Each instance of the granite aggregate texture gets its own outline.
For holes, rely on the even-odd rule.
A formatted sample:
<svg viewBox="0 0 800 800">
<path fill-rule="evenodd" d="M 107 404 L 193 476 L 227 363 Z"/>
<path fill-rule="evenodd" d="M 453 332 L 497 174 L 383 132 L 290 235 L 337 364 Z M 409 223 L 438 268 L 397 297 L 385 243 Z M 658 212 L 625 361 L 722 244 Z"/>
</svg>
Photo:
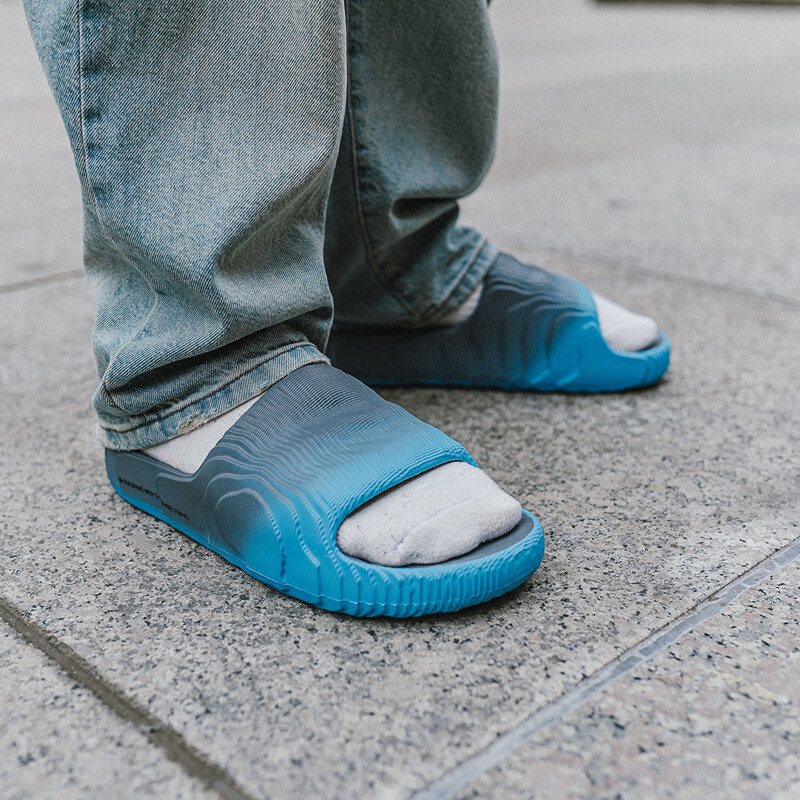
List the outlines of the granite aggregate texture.
<svg viewBox="0 0 800 800">
<path fill-rule="evenodd" d="M 797 9 L 737 9 L 681 8 L 665 3 L 659 6 L 599 6 L 574 0 L 555 4 L 538 1 L 507 0 L 494 8 L 494 28 L 500 42 L 501 109 L 497 157 L 484 188 L 567 168 L 651 153 L 665 147 L 710 144 L 745 136 L 756 141 L 800 122 L 800 86 L 795 78 L 795 45 L 800 27 Z M 556 195 L 549 197 L 556 206 L 563 200 Z"/>
<path fill-rule="evenodd" d="M 800 74 L 794 53 L 800 33 L 800 12 L 784 8 L 690 8 L 656 4 L 647 6 L 579 3 L 575 0 L 557 4 L 505 1 L 495 23 L 501 51 L 501 108 L 497 160 L 483 188 L 464 203 L 465 215 L 500 245 L 512 251 L 534 251 L 539 260 L 558 257 L 708 281 L 800 301 L 800 236 L 796 210 L 800 203 Z"/>
<path fill-rule="evenodd" d="M 177 765 L 164 759 L 134 728 L 118 719 L 96 698 L 63 675 L 42 653 L 19 638 L 11 628 L 0 621 L 0 746 L 0 793 L 5 800 L 18 800 L 31 797 L 64 800 L 92 797 L 135 798 L 145 797 L 170 797 L 188 800 L 207 800 L 218 796 L 190 780 Z"/>
<path fill-rule="evenodd" d="M 780 303 L 742 297 L 719 290 L 696 290 L 646 277 L 625 283 L 625 291 L 642 305 L 660 300 L 678 352 L 671 378 L 655 390 L 610 397 L 535 396 L 487 391 L 399 390 L 384 393 L 467 444 L 490 474 L 544 520 L 549 538 L 548 558 L 530 583 L 507 599 L 462 615 L 404 623 L 358 621 L 322 614 L 262 587 L 191 541 L 118 501 L 106 483 L 87 405 L 94 372 L 85 347 L 91 317 L 81 283 L 41 287 L 0 297 L 0 318 L 15 322 L 0 338 L 15 384 L 7 387 L 2 415 L 10 432 L 3 462 L 8 498 L 0 520 L 5 530 L 0 547 L 6 597 L 75 650 L 254 793 L 270 795 L 287 786 L 328 798 L 348 793 L 401 797 L 417 790 L 665 622 L 798 535 L 798 411 L 784 404 L 798 360 L 787 334 L 799 313 Z M 621 282 L 610 273 L 603 287 L 623 289 Z M 43 324 L 40 307 L 52 312 Z"/>
<path fill-rule="evenodd" d="M 800 244 L 795 217 L 800 194 L 800 77 L 795 66 L 800 14 L 778 10 L 597 6 L 576 1 L 506 0 L 492 4 L 502 59 L 503 95 L 497 161 L 483 188 L 465 203 L 465 217 L 521 258 L 582 280 L 600 293 L 657 318 L 672 339 L 674 358 L 667 379 L 656 388 L 612 396 L 536 395 L 485 390 L 391 389 L 381 393 L 466 444 L 486 471 L 542 520 L 547 538 L 545 561 L 531 580 L 508 597 L 457 615 L 408 621 L 358 620 L 323 613 L 269 590 L 184 536 L 117 499 L 105 478 L 89 400 L 97 378 L 89 347 L 92 307 L 80 270 L 80 205 L 68 144 L 32 49 L 18 0 L 0 0 L 0 597 L 83 659 L 110 688 L 143 709 L 242 789 L 236 798 L 412 798 L 459 768 L 632 648 L 800 536 L 800 352 Z M 797 567 L 787 567 L 649 661 L 610 683 L 586 704 L 568 711 L 497 766 L 443 797 L 795 797 L 798 786 Z M 1 749 L 15 753 L 0 764 L 0 795 L 17 798 L 123 796 L 206 797 L 206 788 L 32 646 L 0 626 Z M 49 752 L 23 766 L 17 756 L 46 746 Z"/>
<path fill-rule="evenodd" d="M 483 192 L 467 202 L 468 217 L 478 205 L 482 227 L 502 248 L 514 251 L 535 249 L 539 261 L 559 257 L 696 280 L 748 291 L 755 295 L 779 297 L 798 305 L 800 294 L 800 238 L 796 210 L 800 205 L 800 188 L 795 177 L 800 171 L 800 125 L 755 142 L 744 139 L 720 144 L 665 147 L 641 157 L 627 156 L 590 166 L 564 168 Z M 515 198 L 513 216 L 508 211 L 509 194 Z"/>
<path fill-rule="evenodd" d="M 685 798 L 724 797 L 733 800 L 786 800 L 800 795 L 800 624 L 798 620 L 800 565 L 794 563 L 780 574 L 751 590 L 713 619 L 703 623 L 651 662 L 610 686 L 606 691 L 539 736 L 458 795 L 459 800 L 516 797 L 568 800 L 583 798 Z"/>
</svg>

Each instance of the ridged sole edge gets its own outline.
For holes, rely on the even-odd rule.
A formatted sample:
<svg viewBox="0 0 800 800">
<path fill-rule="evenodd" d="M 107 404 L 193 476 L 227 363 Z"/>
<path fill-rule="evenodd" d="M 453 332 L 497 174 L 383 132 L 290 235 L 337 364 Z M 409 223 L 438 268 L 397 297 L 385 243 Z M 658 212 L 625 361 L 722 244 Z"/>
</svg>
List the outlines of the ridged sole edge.
<svg viewBox="0 0 800 800">
<path fill-rule="evenodd" d="M 472 585 L 454 586 L 452 595 L 417 600 L 414 595 L 430 594 L 421 583 L 419 572 L 426 569 L 417 567 L 398 568 L 378 567 L 379 571 L 392 573 L 401 582 L 397 589 L 410 596 L 406 602 L 392 602 L 387 599 L 370 602 L 360 598 L 353 599 L 324 596 L 310 596 L 293 586 L 281 585 L 249 568 L 241 558 L 216 546 L 205 537 L 167 517 L 157 508 L 139 499 L 127 495 L 109 475 L 113 488 L 120 497 L 136 508 L 162 521 L 223 558 L 255 579 L 282 593 L 325 610 L 360 617 L 384 616 L 398 618 L 415 617 L 429 614 L 450 613 L 483 603 L 503 595 L 524 583 L 540 565 L 544 554 L 544 537 L 541 525 L 529 512 L 523 511 L 533 522 L 532 530 L 518 543 L 494 556 L 475 560 L 471 567 L 463 569 L 463 577 L 451 574 L 445 581 Z M 510 570 L 502 582 L 494 582 L 490 567 L 500 557 L 506 558 L 527 549 L 526 558 L 518 558 L 517 569 Z M 342 553 L 343 560 L 350 558 Z M 434 568 L 443 565 L 430 565 Z"/>
</svg>

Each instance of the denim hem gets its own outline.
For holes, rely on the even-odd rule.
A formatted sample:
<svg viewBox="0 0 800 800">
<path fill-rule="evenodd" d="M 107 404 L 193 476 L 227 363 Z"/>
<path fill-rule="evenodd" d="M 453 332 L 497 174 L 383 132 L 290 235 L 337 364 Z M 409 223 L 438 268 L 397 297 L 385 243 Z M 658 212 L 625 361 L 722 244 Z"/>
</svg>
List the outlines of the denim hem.
<svg viewBox="0 0 800 800">
<path fill-rule="evenodd" d="M 482 281 L 500 253 L 497 247 L 487 239 L 483 239 L 481 243 L 446 295 L 425 318 L 422 324 L 428 326 L 457 309 L 466 301 Z"/>
<path fill-rule="evenodd" d="M 107 448 L 117 450 L 133 450 L 154 446 L 191 430 L 203 422 L 217 417 L 256 396 L 302 365 L 330 362 L 314 345 L 306 342 L 289 345 L 254 364 L 237 377 L 209 390 L 201 399 L 174 409 L 154 419 L 150 417 L 131 417 L 124 428 L 119 428 L 119 421 L 106 420 L 101 417 L 98 424 L 98 437 L 101 444 Z"/>
</svg>

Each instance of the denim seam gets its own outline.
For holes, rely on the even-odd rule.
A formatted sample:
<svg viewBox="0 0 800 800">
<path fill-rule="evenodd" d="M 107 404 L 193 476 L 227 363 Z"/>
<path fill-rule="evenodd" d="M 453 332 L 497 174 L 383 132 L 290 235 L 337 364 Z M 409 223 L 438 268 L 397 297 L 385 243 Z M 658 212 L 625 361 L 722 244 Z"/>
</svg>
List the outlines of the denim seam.
<svg viewBox="0 0 800 800">
<path fill-rule="evenodd" d="M 383 288 L 402 308 L 414 318 L 418 318 L 417 312 L 412 308 L 390 287 L 376 261 L 368 232 L 359 179 L 359 159 L 357 149 L 355 115 L 353 101 L 352 76 L 350 53 L 349 45 L 347 51 L 347 93 L 348 119 L 350 124 L 351 154 L 353 165 L 353 182 L 356 204 L 368 265 Z M 352 40 L 352 30 L 351 23 L 352 15 L 351 0 L 346 0 L 348 43 Z"/>
<path fill-rule="evenodd" d="M 100 228 L 106 236 L 108 242 L 120 258 L 131 266 L 139 275 L 156 298 L 151 309 L 137 333 L 118 349 L 116 353 L 109 361 L 104 372 L 108 371 L 118 358 L 122 349 L 138 338 L 147 325 L 156 309 L 158 293 L 147 275 L 124 253 L 110 233 L 102 218 L 99 202 L 93 187 L 89 165 L 88 144 L 88 133 L 86 127 L 86 115 L 84 69 L 84 40 L 82 0 L 75 0 L 76 17 L 78 28 L 78 79 L 82 160 L 83 171 L 85 178 L 87 196 L 94 208 L 94 215 Z M 120 407 L 106 387 L 103 379 L 101 379 L 101 391 L 114 406 L 125 413 L 125 408 Z"/>
<path fill-rule="evenodd" d="M 109 427 L 99 424 L 101 430 L 119 434 L 128 433 L 158 423 L 203 401 L 222 391 L 240 379 L 278 357 L 298 348 L 313 348 L 313 344 L 306 342 L 301 342 L 288 346 L 274 353 L 205 395 L 164 415 L 125 429 Z M 320 354 L 321 361 L 327 361 L 324 356 Z"/>
</svg>

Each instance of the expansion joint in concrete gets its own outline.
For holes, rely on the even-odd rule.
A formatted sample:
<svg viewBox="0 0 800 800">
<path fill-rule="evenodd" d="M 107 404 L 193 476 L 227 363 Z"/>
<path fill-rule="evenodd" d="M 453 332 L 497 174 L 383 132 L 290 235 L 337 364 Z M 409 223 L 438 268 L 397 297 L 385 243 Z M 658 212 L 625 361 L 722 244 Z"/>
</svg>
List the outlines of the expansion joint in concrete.
<svg viewBox="0 0 800 800">
<path fill-rule="evenodd" d="M 74 269 L 33 278 L 17 281 L 4 284 L 0 284 L 0 295 L 16 292 L 51 284 L 82 278 L 84 274 L 82 270 Z"/>
<path fill-rule="evenodd" d="M 555 700 L 541 708 L 515 727 L 503 734 L 488 747 L 465 761 L 413 796 L 410 800 L 450 800 L 460 791 L 497 766 L 546 728 L 561 721 L 566 715 L 594 698 L 609 685 L 668 648 L 699 625 L 718 615 L 749 590 L 757 587 L 800 558 L 800 536 L 790 543 L 745 572 L 586 678 Z"/>
<path fill-rule="evenodd" d="M 54 637 L 47 631 L 28 617 L 5 598 L 0 595 L 0 619 L 6 622 L 22 639 L 42 652 L 79 685 L 89 692 L 124 721 L 134 726 L 152 745 L 156 747 L 169 759 L 179 765 L 189 777 L 215 792 L 224 800 L 255 800 L 252 796 L 241 788 L 225 770 L 202 755 L 185 740 L 182 735 L 146 710 L 103 677 L 70 647 Z"/>
</svg>

